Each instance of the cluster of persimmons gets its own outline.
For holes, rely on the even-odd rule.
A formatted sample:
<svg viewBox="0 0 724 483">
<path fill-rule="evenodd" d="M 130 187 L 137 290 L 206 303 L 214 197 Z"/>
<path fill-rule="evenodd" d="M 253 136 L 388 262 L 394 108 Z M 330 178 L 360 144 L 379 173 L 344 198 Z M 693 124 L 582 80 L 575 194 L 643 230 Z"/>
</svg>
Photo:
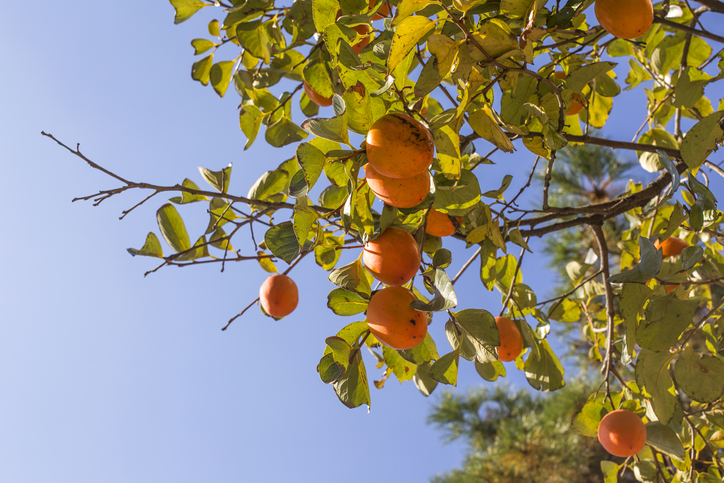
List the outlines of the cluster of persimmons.
<svg viewBox="0 0 724 483">
<path fill-rule="evenodd" d="M 365 245 L 362 254 L 362 262 L 371 275 L 385 286 L 372 294 L 366 312 L 369 331 L 381 343 L 391 348 L 401 350 L 413 348 L 423 341 L 428 331 L 429 313 L 412 308 L 412 303 L 418 298 L 406 286 L 420 269 L 421 249 L 413 235 L 402 227 L 391 226 Z M 429 173 L 434 151 L 433 139 L 426 127 L 408 115 L 400 113 L 389 113 L 375 122 L 365 139 L 368 163 L 365 167 L 365 176 L 371 190 L 388 205 L 396 207 L 412 207 L 422 202 L 430 191 L 431 177 Z M 598 430 L 598 438 L 604 448 L 613 455 L 623 457 L 633 456 L 642 449 L 646 440 L 646 427 L 638 415 L 626 410 L 615 410 L 603 417 Z M 295 283 L 286 275 L 277 274 L 269 277 L 262 285 L 260 291 L 260 304 L 268 315 L 278 318 L 288 315 L 297 307 L 298 291 Z M 518 324 L 506 317 L 495 317 L 500 336 L 500 344 L 497 348 L 499 361 L 514 361 L 523 351 L 523 339 Z M 452 235 L 456 230 L 456 226 L 448 215 L 431 208 L 423 225 L 426 234 L 442 237 Z M 655 244 L 665 258 L 678 255 L 688 244 L 679 238 L 671 237 Z"/>
<path fill-rule="evenodd" d="M 429 314 L 410 305 L 418 298 L 406 286 L 420 269 L 421 249 L 413 235 L 402 227 L 391 226 L 364 246 L 362 260 L 366 268 L 385 287 L 372 293 L 366 312 L 369 329 L 379 342 L 393 349 L 403 350 L 415 347 L 427 336 Z M 405 113 L 388 113 L 375 122 L 366 136 L 366 153 L 368 161 L 364 168 L 366 182 L 377 197 L 389 206 L 405 209 L 417 206 L 429 195 L 432 180 L 429 172 L 434 152 L 434 142 L 431 134 L 425 126 Z M 638 38 L 648 31 L 653 21 L 652 0 L 596 0 L 595 13 L 600 24 L 613 35 L 626 39 Z M 598 428 L 598 438 L 604 448 L 614 456 L 627 457 L 638 453 L 646 443 L 646 428 L 640 417 L 630 411 L 619 409 L 605 415 Z M 298 306 L 298 291 L 296 285 L 287 275 L 277 274 L 269 277 L 260 287 L 260 303 L 266 314 L 278 318 L 288 315 Z M 523 352 L 523 340 L 519 327 L 509 318 L 498 316 L 495 320 L 500 334 L 499 361 L 514 361 Z M 430 208 L 423 225 L 426 235 L 441 237 L 453 235 L 462 219 L 453 220 L 447 214 Z M 665 258 L 677 255 L 688 245 L 685 241 L 672 237 L 655 244 Z M 364 38 L 351 46 L 357 54 L 370 43 L 369 26 L 359 25 L 352 28 Z M 303 86 L 308 97 L 319 106 L 330 106 L 333 100 L 316 93 L 305 80 Z M 576 93 L 566 115 L 577 115 L 585 106 L 585 100 Z M 390 15 L 390 0 L 386 0 L 371 20 L 377 20 Z M 566 73 L 554 72 L 557 82 L 565 82 Z M 369 0 L 370 9 L 374 7 L 376 0 Z M 676 287 L 667 285 L 667 293 Z"/>
</svg>

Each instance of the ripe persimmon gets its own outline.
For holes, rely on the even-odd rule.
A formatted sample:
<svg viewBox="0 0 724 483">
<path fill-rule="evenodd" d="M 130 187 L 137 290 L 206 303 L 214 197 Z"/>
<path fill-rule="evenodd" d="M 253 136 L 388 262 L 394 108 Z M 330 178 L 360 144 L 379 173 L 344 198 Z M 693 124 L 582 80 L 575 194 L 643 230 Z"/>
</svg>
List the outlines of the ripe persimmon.
<svg viewBox="0 0 724 483">
<path fill-rule="evenodd" d="M 373 15 L 372 20 L 374 21 L 382 19 L 390 15 L 390 8 L 388 0 L 383 0 L 384 2 L 378 11 Z M 371 9 L 375 7 L 376 1 L 374 0 L 369 0 L 369 8 Z"/>
<path fill-rule="evenodd" d="M 306 94 L 314 103 L 321 107 L 326 107 L 332 105 L 332 98 L 327 98 L 318 93 L 312 89 L 310 85 L 305 81 L 303 81 L 303 87 Z"/>
<path fill-rule="evenodd" d="M 646 34 L 652 25 L 654 14 L 651 0 L 596 0 L 594 9 L 595 15 L 601 26 L 614 36 L 625 39 L 634 39 Z"/>
<path fill-rule="evenodd" d="M 267 278 L 261 286 L 259 294 L 261 306 L 268 315 L 279 318 L 288 315 L 293 312 L 297 305 L 299 300 L 297 287 L 294 281 L 286 275 L 280 274 L 276 274 Z"/>
<path fill-rule="evenodd" d="M 583 102 L 579 94 L 575 93 L 573 95 L 573 101 L 571 105 L 565 115 L 574 115 L 578 114 L 582 109 L 583 111 L 584 106 Z M 566 79 L 566 74 L 561 71 L 554 72 L 554 76 L 559 79 L 564 80 Z"/>
<path fill-rule="evenodd" d="M 507 362 L 515 360 L 522 351 L 523 347 L 523 339 L 519 328 L 512 320 L 506 317 L 496 317 L 495 320 L 500 336 L 500 346 L 497 346 L 498 352 L 498 358 L 500 361 Z"/>
<path fill-rule="evenodd" d="M 389 205 L 399 208 L 408 208 L 413 207 L 421 203 L 427 196 L 430 189 L 430 176 L 426 170 L 410 178 L 392 178 L 382 175 L 368 163 L 365 167 L 365 177 L 370 188 L 375 194 L 380 199 Z"/>
<path fill-rule="evenodd" d="M 419 268 L 421 256 L 417 243 L 410 233 L 401 228 L 393 227 L 388 227 L 383 233 L 373 240 L 369 241 L 365 246 L 362 258 L 365 266 L 376 279 L 387 285 L 397 286 L 408 282 L 415 274 Z"/>
<path fill-rule="evenodd" d="M 353 45 L 352 44 L 352 48 L 358 55 L 370 42 L 370 36 L 369 38 L 370 27 L 364 24 L 362 25 L 358 25 L 350 27 L 365 38 L 363 39 Z"/>
<path fill-rule="evenodd" d="M 623 457 L 628 457 L 636 454 L 642 450 L 645 445 L 647 437 L 647 433 L 646 428 L 642 420 L 634 413 L 627 410 L 620 409 L 607 413 L 600 422 L 597 433 L 600 442 L 604 449 L 614 456 Z"/>
<path fill-rule="evenodd" d="M 670 237 L 662 242 L 658 240 L 655 241 L 654 245 L 657 250 L 661 248 L 663 258 L 671 257 L 679 255 L 683 250 L 690 245 L 684 240 L 676 237 Z"/>
<path fill-rule="evenodd" d="M 431 209 L 427 216 L 426 233 L 430 235 L 441 237 L 453 235 L 456 229 L 449 217 L 445 214 L 434 209 Z"/>
<path fill-rule="evenodd" d="M 432 162 L 434 147 L 433 139 L 428 129 L 419 122 L 406 114 L 395 112 L 383 116 L 376 121 L 368 132 L 366 138 L 366 150 L 369 163 L 381 174 L 393 178 L 410 178 L 428 169 Z"/>
<path fill-rule="evenodd" d="M 383 288 L 372 296 L 367 309 L 367 322 L 371 333 L 382 343 L 391 348 L 400 350 L 412 348 L 422 342 L 427 333 L 427 316 L 425 312 L 417 310 L 411 307 L 411 303 L 418 298 L 407 288 L 396 286 Z"/>
</svg>

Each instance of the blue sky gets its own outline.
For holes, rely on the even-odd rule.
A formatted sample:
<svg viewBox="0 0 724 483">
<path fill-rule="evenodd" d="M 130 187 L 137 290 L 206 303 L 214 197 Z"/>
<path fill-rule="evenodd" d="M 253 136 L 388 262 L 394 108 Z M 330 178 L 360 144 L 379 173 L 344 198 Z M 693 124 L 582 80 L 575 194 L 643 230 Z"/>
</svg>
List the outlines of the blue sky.
<svg viewBox="0 0 724 483">
<path fill-rule="evenodd" d="M 324 339 L 357 318 L 338 318 L 324 306 L 331 284 L 310 258 L 294 271 L 302 299 L 296 313 L 280 322 L 264 317 L 255 307 L 225 332 L 219 331 L 228 318 L 252 301 L 266 275 L 254 261 L 230 266 L 221 274 L 218 267 L 168 268 L 143 278 L 156 261 L 127 255 L 126 247 L 140 248 L 148 231 L 158 232 L 154 214 L 162 199 L 144 205 L 120 222 L 120 213 L 142 199 L 141 193 L 115 197 L 98 206 L 69 200 L 116 185 L 40 134 L 43 129 L 73 147 L 78 142 L 86 156 L 128 179 L 172 185 L 188 177 L 202 185 L 197 166 L 218 170 L 233 161 L 231 191 L 244 194 L 259 175 L 291 156 L 291 151 L 265 147 L 262 139 L 244 153 L 245 139 L 238 127 L 237 99 L 231 90 L 224 99 L 190 79 L 191 39 L 205 35 L 206 15 L 174 27 L 172 7 L 165 1 L 97 2 L 92 0 L 8 2 L 0 19 L 0 38 L 6 47 L 0 86 L 0 159 L 5 184 L 0 224 L 4 229 L 0 267 L 0 435 L 0 480 L 13 483 L 172 482 L 421 481 L 460 464 L 464 447 L 457 443 L 444 445 L 442 435 L 424 422 L 433 400 L 422 397 L 411 382 L 400 385 L 392 377 L 381 391 L 372 388 L 372 410 L 349 410 L 339 403 L 331 388 L 320 381 L 315 368 L 324 348 Z M 474 267 L 457 283 L 460 308 L 485 308 L 498 315 L 501 296 L 483 291 Z M 511 190 L 525 182 L 530 157 L 500 158 L 483 190 L 498 188 L 505 172 L 523 173 Z M 540 259 L 529 255 L 525 280 L 544 295 L 551 282 Z M 631 139 L 631 123 L 617 98 L 613 112 L 622 122 L 608 134 L 617 139 Z M 199 206 L 181 209 L 193 240 L 205 226 Z M 458 391 L 482 383 L 471 363 L 462 364 Z M 430 327 L 442 354 L 448 350 L 439 314 Z M 528 385 L 511 362 L 507 379 L 520 388 Z M 369 358 L 365 359 L 371 380 L 382 377 Z M 455 258 L 452 273 L 468 258 L 463 252 Z M 462 243 L 446 241 L 447 247 L 461 252 Z M 251 254 L 251 245 L 241 241 L 234 244 Z"/>
</svg>

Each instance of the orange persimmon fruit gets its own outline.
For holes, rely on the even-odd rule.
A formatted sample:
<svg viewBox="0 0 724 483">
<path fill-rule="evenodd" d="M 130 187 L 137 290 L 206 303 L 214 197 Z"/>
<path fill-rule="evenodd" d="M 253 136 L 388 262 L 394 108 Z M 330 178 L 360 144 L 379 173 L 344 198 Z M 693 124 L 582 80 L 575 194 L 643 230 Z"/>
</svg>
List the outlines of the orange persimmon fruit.
<svg viewBox="0 0 724 483">
<path fill-rule="evenodd" d="M 661 248 L 663 258 L 672 257 L 681 254 L 684 248 L 688 247 L 689 245 L 685 240 L 675 237 L 670 237 L 662 242 L 658 240 L 655 241 L 654 245 L 657 250 Z"/>
<path fill-rule="evenodd" d="M 601 26 L 614 36 L 624 39 L 634 39 L 646 34 L 652 25 L 654 14 L 653 8 L 651 0 L 596 0 L 594 9 L 596 17 Z"/>
<path fill-rule="evenodd" d="M 449 236 L 455 233 L 456 229 L 449 217 L 445 214 L 432 208 L 428 214 L 426 228 L 426 233 L 430 235 L 441 237 Z"/>
<path fill-rule="evenodd" d="M 327 98 L 313 90 L 311 86 L 305 81 L 303 81 L 303 87 L 306 94 L 314 103 L 321 107 L 326 107 L 332 105 L 332 98 Z"/>
<path fill-rule="evenodd" d="M 432 162 L 434 147 L 433 139 L 428 129 L 415 119 L 403 113 L 395 112 L 383 116 L 374 123 L 368 132 L 366 138 L 366 150 L 369 163 L 381 174 L 393 178 L 410 178 L 428 169 Z"/>
<path fill-rule="evenodd" d="M 393 227 L 388 227 L 383 233 L 373 240 L 369 241 L 365 246 L 362 257 L 363 262 L 374 278 L 387 285 L 395 286 L 407 283 L 419 270 L 421 256 L 417 243 L 410 233 L 401 228 Z"/>
<path fill-rule="evenodd" d="M 352 49 L 358 54 L 370 43 L 370 39 L 369 35 L 370 29 L 368 25 L 363 24 L 361 25 L 352 26 L 351 28 L 364 37 L 363 39 L 353 45 L 352 44 Z"/>
<path fill-rule="evenodd" d="M 505 362 L 509 362 L 515 360 L 522 351 L 523 347 L 523 339 L 519 328 L 512 320 L 506 317 L 496 317 L 495 322 L 498 328 L 500 339 L 500 346 L 497 346 L 498 352 L 498 360 Z"/>
<path fill-rule="evenodd" d="M 401 350 L 412 348 L 422 342 L 427 333 L 427 316 L 425 312 L 417 310 L 411 307 L 411 303 L 418 298 L 407 288 L 395 286 L 385 288 L 373 294 L 367 309 L 367 322 L 371 333 L 382 343 L 391 348 Z"/>
<path fill-rule="evenodd" d="M 374 21 L 382 19 L 390 15 L 390 7 L 388 1 L 384 0 L 383 4 L 377 12 L 373 15 L 372 20 Z M 374 0 L 369 0 L 369 8 L 371 9 L 375 7 L 376 1 Z"/>
<path fill-rule="evenodd" d="M 418 205 L 426 198 L 430 189 L 430 176 L 426 170 L 410 178 L 392 178 L 382 175 L 368 163 L 365 167 L 365 177 L 370 188 L 375 194 L 380 199 L 387 204 L 399 208 L 410 208 Z"/>
<path fill-rule="evenodd" d="M 600 422 L 597 433 L 599 441 L 605 450 L 614 456 L 623 457 L 628 457 L 636 454 L 642 450 L 645 445 L 647 436 L 646 428 L 642 420 L 634 413 L 627 410 L 620 409 L 607 413 Z"/>
<path fill-rule="evenodd" d="M 261 306 L 268 315 L 278 318 L 286 316 L 293 312 L 297 306 L 299 298 L 297 286 L 293 280 L 287 276 L 282 274 L 276 274 L 267 278 L 261 285 L 259 294 Z"/>
<path fill-rule="evenodd" d="M 585 107 L 579 94 L 575 93 L 573 95 L 573 101 L 570 107 L 566 113 L 566 115 L 577 115 Z M 566 79 L 566 74 L 561 71 L 554 72 L 554 76 L 559 79 L 564 80 Z"/>
</svg>

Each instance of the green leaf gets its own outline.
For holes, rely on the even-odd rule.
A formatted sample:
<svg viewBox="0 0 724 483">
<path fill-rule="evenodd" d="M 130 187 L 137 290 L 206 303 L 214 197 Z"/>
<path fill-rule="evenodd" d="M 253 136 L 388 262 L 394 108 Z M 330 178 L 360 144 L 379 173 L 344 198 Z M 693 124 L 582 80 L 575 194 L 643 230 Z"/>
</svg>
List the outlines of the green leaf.
<svg viewBox="0 0 724 483">
<path fill-rule="evenodd" d="M 455 350 L 443 356 L 430 366 L 429 377 L 441 383 L 455 386 L 457 385 L 458 367 L 459 364 L 460 350 Z"/>
<path fill-rule="evenodd" d="M 639 236 L 639 244 L 641 256 L 641 263 L 637 265 L 633 268 L 612 276 L 608 279 L 610 283 L 619 283 L 632 282 L 645 283 L 658 274 L 661 268 L 662 258 L 662 253 L 655 248 L 653 243 L 648 238 Z"/>
<path fill-rule="evenodd" d="M 424 338 L 423 342 L 410 349 L 402 350 L 398 351 L 401 357 L 410 362 L 419 366 L 426 363 L 440 358 L 434 341 L 428 332 Z"/>
<path fill-rule="evenodd" d="M 347 108 L 348 123 L 350 130 L 363 135 L 367 133 L 374 122 L 385 114 L 385 105 L 383 101 L 380 97 L 373 97 L 369 96 L 363 83 L 358 81 L 356 85 L 349 87 L 345 92 L 342 97 Z"/>
<path fill-rule="evenodd" d="M 323 169 L 326 159 L 324 153 L 314 146 L 308 143 L 301 143 L 297 148 L 296 153 L 297 159 L 303 171 L 305 179 L 308 189 L 311 189 L 317 181 Z"/>
<path fill-rule="evenodd" d="M 326 384 L 334 383 L 343 373 L 342 368 L 335 362 L 333 354 L 331 352 L 324 355 L 317 367 L 317 371 L 319 374 L 322 381 Z"/>
<path fill-rule="evenodd" d="M 569 299 L 564 299 L 548 314 L 548 318 L 559 321 L 559 322 L 570 323 L 579 321 L 581 316 L 581 310 L 579 304 Z"/>
<path fill-rule="evenodd" d="M 703 257 L 704 251 L 701 247 L 697 246 L 690 246 L 683 249 L 681 254 L 682 264 L 682 269 L 687 271 L 694 267 L 699 261 Z"/>
<path fill-rule="evenodd" d="M 170 204 L 165 204 L 157 210 L 157 221 L 163 237 L 172 249 L 176 252 L 182 252 L 191 248 L 190 240 L 184 224 L 183 220 L 174 206 Z"/>
<path fill-rule="evenodd" d="M 327 119 L 319 118 L 306 120 L 302 123 L 301 127 L 308 132 L 320 137 L 331 141 L 343 143 L 349 145 L 348 130 L 348 123 L 346 111 L 343 114 Z M 338 97 L 335 93 L 335 97 Z"/>
<path fill-rule="evenodd" d="M 392 73 L 395 69 L 407 56 L 416 44 L 428 33 L 435 28 L 434 22 L 423 16 L 412 16 L 404 19 L 397 25 L 390 47 L 390 51 L 387 60 L 388 73 Z"/>
<path fill-rule="evenodd" d="M 328 233 L 324 233 L 324 242 L 315 246 L 314 249 L 316 263 L 325 270 L 329 271 L 335 266 L 341 255 L 341 250 L 336 249 L 337 247 L 341 247 L 344 242 L 342 237 L 336 237 Z"/>
<path fill-rule="evenodd" d="M 437 189 L 435 196 L 435 201 L 433 207 L 444 212 L 451 216 L 463 216 L 470 212 L 480 200 L 481 192 L 477 177 L 471 172 L 467 170 L 462 170 L 460 178 L 457 182 L 453 180 L 449 180 L 442 174 L 435 175 L 435 182 Z"/>
<path fill-rule="evenodd" d="M 372 278 L 368 271 L 362 265 L 358 259 L 349 264 L 334 270 L 329 275 L 329 280 L 338 287 L 353 291 L 359 294 L 370 296 L 371 291 L 371 286 Z"/>
<path fill-rule="evenodd" d="M 481 363 L 475 360 L 475 368 L 478 374 L 486 381 L 493 382 L 498 379 L 498 377 L 506 377 L 506 371 L 504 366 L 502 362 L 496 360 L 491 362 L 485 363 Z"/>
<path fill-rule="evenodd" d="M 705 161 L 708 156 L 724 138 L 724 131 L 720 124 L 724 118 L 724 111 L 718 111 L 701 120 L 690 129 L 686 134 L 682 143 L 681 150 L 682 157 L 690 169 L 697 169 Z"/>
<path fill-rule="evenodd" d="M 221 250 L 234 252 L 234 250 L 225 232 L 221 227 L 217 226 L 214 232 L 210 238 L 210 243 L 212 246 Z"/>
<path fill-rule="evenodd" d="M 487 54 L 494 58 L 496 58 L 519 48 L 518 39 L 512 32 L 509 25 L 501 19 L 495 18 L 487 21 L 481 27 L 473 36 L 476 42 L 467 44 L 468 53 L 472 59 L 479 62 L 487 60 L 487 57 L 478 49 L 477 45 L 480 45 Z"/>
<path fill-rule="evenodd" d="M 587 437 L 596 437 L 600 422 L 607 412 L 608 412 L 605 407 L 597 402 L 588 400 L 577 412 L 574 413 L 571 422 L 573 428 L 580 434 Z"/>
<path fill-rule="evenodd" d="M 633 283 L 624 283 L 621 295 L 621 311 L 624 323 L 625 332 L 626 348 L 629 356 L 632 356 L 636 342 L 636 332 L 642 312 L 648 298 L 652 292 L 646 285 Z"/>
<path fill-rule="evenodd" d="M 514 176 L 509 175 L 505 175 L 500 188 L 496 190 L 492 190 L 482 194 L 482 195 L 490 198 L 502 200 L 503 196 L 502 195 L 509 186 Z"/>
<path fill-rule="evenodd" d="M 219 96 L 223 97 L 230 83 L 234 61 L 222 61 L 213 65 L 210 70 L 210 81 L 214 89 Z"/>
<path fill-rule="evenodd" d="M 665 351 L 672 347 L 683 332 L 691 323 L 698 304 L 697 300 L 679 300 L 673 293 L 665 296 L 652 298 L 647 305 L 644 318 L 640 323 L 636 331 L 636 340 L 640 346 L 653 351 Z"/>
<path fill-rule="evenodd" d="M 507 135 L 500 127 L 492 111 L 489 106 L 485 105 L 483 107 L 473 112 L 469 116 L 469 123 L 471 128 L 481 137 L 494 145 L 504 152 L 514 152 L 515 148 Z"/>
<path fill-rule="evenodd" d="M 210 72 L 213 62 L 213 54 L 211 54 L 193 63 L 191 75 L 193 80 L 199 81 L 204 85 L 208 84 L 210 76 Z"/>
<path fill-rule="evenodd" d="M 270 145 L 278 148 L 307 139 L 308 134 L 301 128 L 292 122 L 290 118 L 283 116 L 280 119 L 268 127 L 265 134 L 265 139 Z"/>
<path fill-rule="evenodd" d="M 191 44 L 194 49 L 194 55 L 198 55 L 207 51 L 217 45 L 210 40 L 201 38 L 196 39 L 192 40 Z"/>
<path fill-rule="evenodd" d="M 240 45 L 256 58 L 262 59 L 264 63 L 269 64 L 271 59 L 271 47 L 269 35 L 266 28 L 260 20 L 255 22 L 240 22 L 236 28 L 236 36 Z"/>
<path fill-rule="evenodd" d="M 428 397 L 434 390 L 437 386 L 438 382 L 431 378 L 429 372 L 430 372 L 431 364 L 427 362 L 426 364 L 418 366 L 415 374 L 413 377 L 413 381 L 418 389 L 424 396 Z"/>
<path fill-rule="evenodd" d="M 342 369 L 342 372 L 346 371 L 349 363 L 349 359 L 352 349 L 349 343 L 342 338 L 337 336 L 333 336 L 325 339 L 325 342 L 331 351 L 334 362 Z"/>
<path fill-rule="evenodd" d="M 344 316 L 350 316 L 364 312 L 367 308 L 368 300 L 354 292 L 340 288 L 336 288 L 329 293 L 328 296 L 327 306 L 337 315 Z"/>
<path fill-rule="evenodd" d="M 581 94 L 584 87 L 591 81 L 600 75 L 605 75 L 605 73 L 613 69 L 617 64 L 613 62 L 598 62 L 594 63 L 588 64 L 571 71 L 566 78 L 566 86 L 578 94 Z"/>
<path fill-rule="evenodd" d="M 496 347 L 500 345 L 500 340 L 499 333 L 494 316 L 487 311 L 480 309 L 467 309 L 451 314 L 461 329 L 463 335 L 473 347 L 476 361 L 480 363 L 489 363 L 497 361 L 497 352 Z"/>
<path fill-rule="evenodd" d="M 644 387 L 651 396 L 653 405 L 654 412 L 659 421 L 663 424 L 668 424 L 671 420 L 678 404 L 678 400 L 674 393 L 674 385 L 668 370 L 669 365 L 674 355 L 667 351 L 661 352 L 654 352 L 647 350 L 642 350 L 639 354 L 636 366 L 636 380 L 640 387 Z"/>
<path fill-rule="evenodd" d="M 360 351 L 357 351 L 346 372 L 339 377 L 333 384 L 335 392 L 342 403 L 349 408 L 354 408 L 366 404 L 370 407 L 370 397 L 368 381 L 364 363 L 361 356 Z"/>
<path fill-rule="evenodd" d="M 159 241 L 157 237 L 153 232 L 149 232 L 146 238 L 145 242 L 143 246 L 140 250 L 129 248 L 126 250 L 133 256 L 137 255 L 155 257 L 159 258 L 163 258 L 162 248 Z"/>
<path fill-rule="evenodd" d="M 460 142 L 458 133 L 453 130 L 448 124 L 432 131 L 438 160 L 440 165 L 440 172 L 444 174 L 447 179 L 455 180 L 459 178 L 461 172 L 460 149 Z"/>
<path fill-rule="evenodd" d="M 169 201 L 175 204 L 184 204 L 191 203 L 204 200 L 208 201 L 208 198 L 204 195 L 199 195 L 191 194 L 187 192 L 182 192 L 180 197 L 174 197 L 169 199 Z M 195 190 L 200 190 L 198 186 L 194 182 L 187 178 L 182 182 L 182 187 Z"/>
<path fill-rule="evenodd" d="M 203 178 L 214 188 L 222 193 L 227 193 L 232 169 L 232 165 L 230 163 L 228 167 L 218 171 L 211 171 L 207 169 L 199 167 L 199 170 Z"/>
<path fill-rule="evenodd" d="M 604 483 L 618 483 L 618 477 L 619 465 L 611 461 L 602 460 L 600 463 L 601 470 L 604 476 Z"/>
<path fill-rule="evenodd" d="M 283 260 L 289 264 L 296 258 L 300 251 L 300 246 L 297 240 L 295 232 L 292 223 L 287 221 L 272 227 L 266 232 L 264 239 L 266 245 L 271 252 L 277 257 Z"/>
<path fill-rule="evenodd" d="M 246 151 L 253 143 L 257 136 L 262 123 L 261 120 L 263 117 L 262 111 L 252 104 L 246 104 L 242 106 L 239 119 L 240 127 L 247 138 L 247 142 L 244 147 Z"/>
<path fill-rule="evenodd" d="M 724 394 L 724 362 L 717 357 L 706 355 L 699 357 L 695 354 L 691 346 L 687 346 L 674 366 L 674 375 L 679 386 L 685 394 L 695 401 L 703 403 L 712 403 L 718 401 Z"/>
<path fill-rule="evenodd" d="M 285 171 L 278 169 L 272 171 L 268 171 L 259 178 L 250 189 L 247 196 L 249 199 L 260 200 L 267 200 L 273 196 L 283 191 L 287 184 L 290 175 Z"/>
<path fill-rule="evenodd" d="M 393 374 L 396 376 L 400 383 L 412 379 L 418 367 L 402 357 L 397 350 L 384 346 L 382 348 L 384 360 L 388 368 L 392 370 Z"/>
<path fill-rule="evenodd" d="M 435 296 L 430 302 L 426 303 L 420 300 L 416 300 L 411 303 L 412 307 L 418 310 L 435 312 L 449 309 L 457 305 L 457 298 L 452 284 L 448 276 L 444 270 L 435 268 L 431 278 L 429 272 L 424 273 L 430 279 L 435 292 Z"/>
<path fill-rule="evenodd" d="M 704 87 L 709 83 L 712 78 L 711 76 L 694 67 L 688 66 L 678 79 L 674 89 L 674 93 L 675 97 L 674 106 L 678 108 L 692 108 L 704 96 Z"/>
<path fill-rule="evenodd" d="M 525 375 L 530 385 L 537 390 L 545 392 L 552 391 L 562 388 L 565 384 L 563 377 L 564 375 L 564 370 L 560 362 L 555 354 L 552 350 L 547 340 L 538 342 L 539 354 L 532 350 L 524 364 Z"/>
<path fill-rule="evenodd" d="M 174 23 L 179 24 L 187 20 L 202 8 L 212 5 L 200 0 L 170 0 L 171 5 L 175 8 L 175 16 Z"/>
<path fill-rule="evenodd" d="M 320 194 L 318 202 L 321 207 L 332 209 L 336 209 L 342 206 L 345 202 L 349 195 L 349 191 L 347 186 L 329 186 Z"/>
<path fill-rule="evenodd" d="M 313 0 L 312 3 L 313 21 L 317 32 L 323 32 L 327 26 L 334 24 L 336 20 L 337 13 L 340 9 L 340 6 L 337 0 Z"/>
<path fill-rule="evenodd" d="M 672 428 L 657 421 L 646 424 L 647 443 L 662 453 L 680 460 L 684 461 L 686 457 L 685 450 L 681 441 L 676 433 Z"/>
<path fill-rule="evenodd" d="M 300 246 L 304 246 L 309 237 L 310 232 L 317 218 L 317 212 L 312 208 L 308 206 L 298 204 L 294 207 L 293 222 L 294 233 Z"/>
</svg>

